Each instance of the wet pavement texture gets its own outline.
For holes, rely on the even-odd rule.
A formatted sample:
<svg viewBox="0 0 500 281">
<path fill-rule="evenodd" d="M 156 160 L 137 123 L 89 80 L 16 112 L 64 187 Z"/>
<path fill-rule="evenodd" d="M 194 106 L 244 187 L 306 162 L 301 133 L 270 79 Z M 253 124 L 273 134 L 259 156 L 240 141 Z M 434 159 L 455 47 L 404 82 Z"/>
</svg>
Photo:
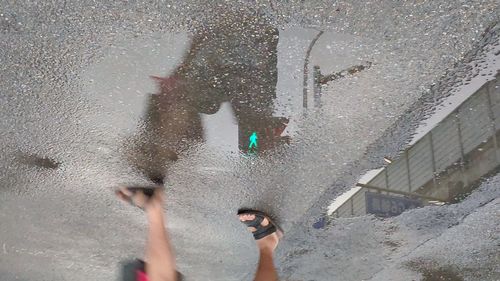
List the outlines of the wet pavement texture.
<svg viewBox="0 0 500 281">
<path fill-rule="evenodd" d="M 190 280 L 251 280 L 258 257 L 251 237 L 237 220 L 236 211 L 243 207 L 263 209 L 275 216 L 287 234 L 279 249 L 277 263 L 283 276 L 292 280 L 334 280 L 333 271 L 350 270 L 342 255 L 365 266 L 335 278 L 353 280 L 401 276 L 386 264 L 361 254 L 369 250 L 384 256 L 393 243 L 383 243 L 382 237 L 391 224 L 411 225 L 413 220 L 378 223 L 367 217 L 327 230 L 314 230 L 311 226 L 335 196 L 350 188 L 364 171 L 382 166 L 382 156 L 396 154 L 408 141 L 419 120 L 449 93 L 445 90 L 462 77 L 461 64 L 472 61 L 483 45 L 498 45 L 499 7 L 497 1 L 421 1 L 417 3 L 303 1 L 252 3 L 248 1 L 120 2 L 104 4 L 91 1 L 33 2 L 0 1 L 0 125 L 1 133 L 0 190 L 0 280 L 109 280 L 117 277 L 119 260 L 142 256 L 146 226 L 142 212 L 119 203 L 111 192 L 118 185 L 146 185 L 162 181 L 167 185 L 166 211 L 180 270 Z M 346 251 L 307 256 L 319 244 L 333 244 Z M 411 231 L 398 233 L 412 246 L 421 239 Z M 436 91 L 430 90 L 444 75 L 454 76 Z M 425 227 L 434 237 L 446 230 L 433 224 Z M 319 85 L 328 85 L 328 91 L 319 91 L 313 77 L 316 70 L 320 72 Z M 375 238 L 368 243 L 355 244 L 363 235 Z M 499 195 L 486 187 L 485 196 L 493 200 Z M 411 263 L 415 271 L 423 271 L 422 263 Z M 498 213 L 498 202 L 488 207 Z M 484 221 L 491 218 L 487 214 L 479 215 Z M 483 280 L 495 280 L 490 274 Z"/>
</svg>

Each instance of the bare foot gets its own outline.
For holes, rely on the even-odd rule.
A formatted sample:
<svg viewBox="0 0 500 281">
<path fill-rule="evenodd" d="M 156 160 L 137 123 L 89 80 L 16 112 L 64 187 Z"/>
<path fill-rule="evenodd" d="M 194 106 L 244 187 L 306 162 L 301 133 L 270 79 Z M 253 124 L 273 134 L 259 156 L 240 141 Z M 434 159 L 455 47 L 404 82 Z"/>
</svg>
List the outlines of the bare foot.
<svg viewBox="0 0 500 281">
<path fill-rule="evenodd" d="M 277 232 L 275 232 L 258 240 L 256 240 L 257 245 L 260 251 L 269 251 L 273 252 L 276 248 L 279 242 L 280 237 L 279 236 Z M 240 214 L 239 217 L 240 221 L 244 222 L 245 221 L 251 221 L 255 219 L 255 215 L 253 214 Z M 266 226 L 270 223 L 269 219 L 265 217 L 261 223 L 262 226 Z M 248 230 L 252 233 L 256 231 L 256 228 L 252 227 L 248 227 Z"/>
</svg>

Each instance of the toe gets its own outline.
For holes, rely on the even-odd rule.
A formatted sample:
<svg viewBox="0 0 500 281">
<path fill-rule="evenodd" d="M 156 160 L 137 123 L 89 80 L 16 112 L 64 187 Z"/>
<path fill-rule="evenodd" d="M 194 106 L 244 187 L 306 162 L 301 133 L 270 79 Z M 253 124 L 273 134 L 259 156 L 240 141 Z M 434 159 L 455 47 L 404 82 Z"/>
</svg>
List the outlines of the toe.
<svg viewBox="0 0 500 281">
<path fill-rule="evenodd" d="M 127 196 L 120 188 L 120 190 L 116 190 L 116 192 L 115 192 L 118 198 L 123 201 L 129 201 L 129 198 L 131 197 Z"/>
<path fill-rule="evenodd" d="M 242 214 L 238 215 L 241 222 L 250 221 L 254 220 L 255 219 L 255 215 L 253 214 Z M 254 227 L 247 227 L 248 231 L 252 232 L 252 233 L 256 231 L 257 229 Z"/>
<path fill-rule="evenodd" d="M 240 221 L 244 222 L 247 221 L 251 221 L 255 219 L 257 217 L 253 214 L 240 214 L 239 217 Z M 267 226 L 270 222 L 267 217 L 264 217 L 261 223 L 262 226 Z"/>
<path fill-rule="evenodd" d="M 119 188 L 117 192 L 119 192 L 128 197 L 131 197 L 133 195 L 133 191 L 132 193 L 128 188 L 124 187 L 120 187 L 122 188 Z"/>
<path fill-rule="evenodd" d="M 255 219 L 255 215 L 251 214 L 243 214 L 239 215 L 240 222 L 241 221 L 250 221 Z"/>
<path fill-rule="evenodd" d="M 264 217 L 261 223 L 262 226 L 266 226 L 269 225 L 270 222 L 269 221 L 267 218 L 268 217 Z"/>
</svg>

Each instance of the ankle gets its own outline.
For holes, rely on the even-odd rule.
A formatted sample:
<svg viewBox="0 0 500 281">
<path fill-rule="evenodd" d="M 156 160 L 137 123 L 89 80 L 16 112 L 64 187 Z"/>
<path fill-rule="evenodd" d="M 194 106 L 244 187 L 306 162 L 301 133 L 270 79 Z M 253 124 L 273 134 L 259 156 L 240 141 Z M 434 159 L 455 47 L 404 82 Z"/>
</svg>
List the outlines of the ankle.
<svg viewBox="0 0 500 281">
<path fill-rule="evenodd" d="M 259 249 L 260 255 L 263 256 L 268 256 L 272 257 L 274 255 L 274 251 L 275 249 L 271 247 L 265 246 L 260 246 Z"/>
<path fill-rule="evenodd" d="M 163 212 L 164 211 L 161 205 L 154 204 L 150 204 L 145 207 L 145 210 L 148 217 L 149 218 L 153 220 L 163 220 L 164 215 Z"/>
</svg>

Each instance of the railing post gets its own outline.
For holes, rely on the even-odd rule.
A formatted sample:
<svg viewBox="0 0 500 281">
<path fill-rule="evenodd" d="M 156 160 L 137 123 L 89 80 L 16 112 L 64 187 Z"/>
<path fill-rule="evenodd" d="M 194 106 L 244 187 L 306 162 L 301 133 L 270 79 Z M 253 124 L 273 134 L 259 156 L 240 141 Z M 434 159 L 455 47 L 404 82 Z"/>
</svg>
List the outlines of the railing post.
<svg viewBox="0 0 500 281">
<path fill-rule="evenodd" d="M 384 172 L 385 178 L 386 189 L 390 189 L 389 186 L 389 179 L 387 169 L 389 167 L 385 167 L 387 168 L 384 168 Z M 378 191 L 379 193 L 381 192 L 379 191 Z M 389 194 L 388 192 L 387 194 Z"/>
<path fill-rule="evenodd" d="M 489 81 L 486 87 L 487 102 L 488 104 L 489 116 L 491 125 L 492 137 L 494 143 L 495 151 L 495 158 L 497 165 L 500 161 L 499 148 L 498 141 L 496 135 L 496 121 L 494 115 L 493 107 L 490 94 L 490 86 L 492 83 L 492 81 Z"/>
<path fill-rule="evenodd" d="M 437 187 L 436 170 L 437 170 L 436 166 L 434 149 L 433 142 L 433 138 L 432 129 L 428 134 L 429 141 L 430 145 L 431 158 L 432 162 L 433 180 L 433 188 L 436 189 Z"/>
<path fill-rule="evenodd" d="M 354 216 L 354 208 L 353 197 L 352 195 L 350 199 L 351 211 L 351 216 Z"/>
<path fill-rule="evenodd" d="M 462 173 L 463 180 L 463 184 L 466 185 L 468 184 L 468 181 L 465 170 L 465 155 L 463 143 L 462 134 L 461 122 L 460 121 L 459 113 L 460 108 L 456 109 L 455 118 L 457 125 L 457 131 L 458 135 L 461 158 L 460 168 Z"/>
<path fill-rule="evenodd" d="M 405 156 L 406 167 L 407 173 L 407 177 L 409 192 L 413 191 L 412 190 L 411 178 L 410 174 L 409 157 L 409 149 L 407 149 L 404 154 Z"/>
</svg>

